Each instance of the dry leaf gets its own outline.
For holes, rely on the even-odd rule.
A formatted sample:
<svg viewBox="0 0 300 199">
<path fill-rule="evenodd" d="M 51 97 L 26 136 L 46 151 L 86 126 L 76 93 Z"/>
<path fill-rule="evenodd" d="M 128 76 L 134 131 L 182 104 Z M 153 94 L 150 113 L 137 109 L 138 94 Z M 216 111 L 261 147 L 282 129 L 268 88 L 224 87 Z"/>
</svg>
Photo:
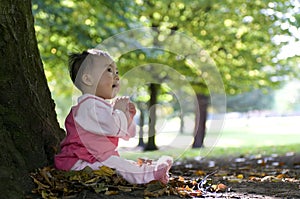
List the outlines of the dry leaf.
<svg viewBox="0 0 300 199">
<path fill-rule="evenodd" d="M 256 182 L 261 181 L 261 178 L 253 176 L 250 176 L 249 179 L 251 181 L 258 181 Z"/>
<path fill-rule="evenodd" d="M 197 172 L 196 170 L 194 174 L 197 176 L 204 176 L 207 174 L 202 170 L 197 170 Z"/>
<path fill-rule="evenodd" d="M 221 183 L 217 185 L 217 187 L 216 191 L 221 191 L 222 192 L 227 190 L 227 186 Z"/>
<path fill-rule="evenodd" d="M 262 178 L 261 181 L 264 182 L 278 182 L 282 181 L 282 180 L 273 176 L 266 176 Z"/>
<path fill-rule="evenodd" d="M 110 195 L 108 196 L 112 195 L 116 195 L 120 193 L 117 191 L 107 191 L 106 190 L 105 195 Z"/>
<path fill-rule="evenodd" d="M 144 164 L 148 165 L 152 165 L 153 160 L 149 159 L 142 158 L 138 158 L 137 160 L 137 164 L 140 166 L 142 166 Z"/>
</svg>

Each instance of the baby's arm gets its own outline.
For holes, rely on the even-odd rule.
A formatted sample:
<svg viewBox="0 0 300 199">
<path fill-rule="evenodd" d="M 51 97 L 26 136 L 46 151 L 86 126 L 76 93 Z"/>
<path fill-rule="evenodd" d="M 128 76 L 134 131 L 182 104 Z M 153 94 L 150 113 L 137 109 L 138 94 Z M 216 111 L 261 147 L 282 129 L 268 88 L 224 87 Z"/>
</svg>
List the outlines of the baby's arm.
<svg viewBox="0 0 300 199">
<path fill-rule="evenodd" d="M 123 139 L 127 140 L 130 138 L 135 136 L 136 134 L 136 126 L 133 120 L 134 117 L 136 113 L 136 109 L 134 104 L 131 102 L 130 102 L 128 97 L 121 97 L 123 98 L 119 98 L 115 101 L 114 108 L 115 109 L 117 109 L 123 112 L 126 116 L 128 124 L 128 133 L 126 136 L 122 137 Z"/>
<path fill-rule="evenodd" d="M 101 102 L 100 100 L 88 99 L 81 104 L 78 110 L 74 112 L 74 118 L 77 123 L 84 129 L 90 132 L 101 135 L 122 137 L 132 137 L 128 130 L 129 126 L 128 124 L 126 115 L 120 110 L 114 110 L 109 103 L 105 102 Z"/>
</svg>

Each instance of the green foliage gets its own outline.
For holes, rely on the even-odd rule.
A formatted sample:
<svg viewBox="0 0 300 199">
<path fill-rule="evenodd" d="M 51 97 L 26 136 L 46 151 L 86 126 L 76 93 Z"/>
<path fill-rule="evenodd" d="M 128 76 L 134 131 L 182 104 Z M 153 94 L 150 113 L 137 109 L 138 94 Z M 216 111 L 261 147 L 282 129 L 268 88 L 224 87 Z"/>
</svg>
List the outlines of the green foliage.
<svg viewBox="0 0 300 199">
<path fill-rule="evenodd" d="M 274 102 L 274 94 L 273 90 L 269 89 L 261 90 L 262 89 L 258 89 L 250 92 L 246 92 L 238 95 L 228 97 L 227 100 L 227 110 L 230 112 L 247 112 L 253 110 L 270 110 L 273 108 Z"/>
<path fill-rule="evenodd" d="M 279 67 L 276 58 L 279 48 L 271 41 L 272 37 L 283 32 L 287 33 L 274 24 L 279 20 L 284 20 L 278 17 L 280 13 L 285 13 L 290 5 L 278 1 L 274 4 L 269 1 L 248 1 L 238 0 L 233 2 L 229 0 L 227 1 L 152 1 L 145 2 L 145 6 L 151 6 L 157 9 L 147 9 L 148 12 L 144 12 L 143 16 L 150 19 L 150 25 L 162 28 L 167 28 L 184 32 L 197 40 L 210 55 L 216 63 L 222 75 L 226 90 L 228 94 L 234 94 L 258 88 L 278 85 L 280 81 L 274 81 L 275 77 L 285 75 L 287 71 L 283 67 Z M 273 12 L 267 12 L 263 10 L 273 10 Z M 266 70 L 270 67 L 273 70 Z"/>
<path fill-rule="evenodd" d="M 299 14 L 291 12 L 295 1 L 287 2 L 283 0 L 274 1 L 260 1 L 228 0 L 224 1 L 212 0 L 191 1 L 185 0 L 175 1 L 167 0 L 161 1 L 153 0 L 145 1 L 141 0 L 131 1 L 81 1 L 75 0 L 53 1 L 47 0 L 43 1 L 33 0 L 33 11 L 35 19 L 35 27 L 41 55 L 43 60 L 50 89 L 56 102 L 59 115 L 63 118 L 71 104 L 71 95 L 75 92 L 68 76 L 67 63 L 67 56 L 69 52 L 77 51 L 96 46 L 109 37 L 124 31 L 143 26 L 156 27 L 158 32 L 157 38 L 165 36 L 167 30 L 182 32 L 201 45 L 214 61 L 222 77 L 227 95 L 233 95 L 261 88 L 276 87 L 289 78 L 297 77 L 295 59 L 290 59 L 287 67 L 286 60 L 281 60 L 277 57 L 281 46 L 288 42 L 275 42 L 273 37 L 283 35 L 293 37 L 292 28 L 283 28 L 281 24 L 286 23 L 290 27 L 299 27 Z M 207 85 L 197 70 L 193 70 L 192 66 L 188 64 L 186 57 L 179 60 L 173 53 L 156 50 L 144 50 L 131 52 L 121 57 L 118 63 L 122 75 L 136 66 L 149 63 L 157 63 L 170 66 L 186 78 L 197 92 L 208 94 Z M 178 41 L 178 48 L 188 49 L 184 42 Z"/>
</svg>

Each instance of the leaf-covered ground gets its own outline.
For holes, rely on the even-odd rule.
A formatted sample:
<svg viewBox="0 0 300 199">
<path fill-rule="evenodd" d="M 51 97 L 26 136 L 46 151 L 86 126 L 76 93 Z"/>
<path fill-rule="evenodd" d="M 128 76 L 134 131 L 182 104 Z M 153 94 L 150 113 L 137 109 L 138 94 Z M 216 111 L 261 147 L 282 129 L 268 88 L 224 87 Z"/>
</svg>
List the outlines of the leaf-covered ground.
<svg viewBox="0 0 300 199">
<path fill-rule="evenodd" d="M 62 172 L 49 167 L 42 168 L 31 174 L 31 176 L 36 185 L 32 194 L 28 195 L 28 198 L 96 198 L 120 198 L 124 199 L 133 198 L 178 198 L 182 197 L 189 198 L 272 198 L 300 198 L 300 154 L 289 153 L 283 156 L 272 155 L 267 157 L 259 155 L 254 155 L 242 157 L 230 157 L 211 159 L 192 159 L 175 162 L 171 170 L 171 179 L 167 187 L 157 182 L 152 182 L 146 185 L 131 185 L 115 173 L 115 171 L 107 167 L 103 167 L 97 171 L 93 171 L 87 168 L 83 171 L 77 172 Z"/>
</svg>

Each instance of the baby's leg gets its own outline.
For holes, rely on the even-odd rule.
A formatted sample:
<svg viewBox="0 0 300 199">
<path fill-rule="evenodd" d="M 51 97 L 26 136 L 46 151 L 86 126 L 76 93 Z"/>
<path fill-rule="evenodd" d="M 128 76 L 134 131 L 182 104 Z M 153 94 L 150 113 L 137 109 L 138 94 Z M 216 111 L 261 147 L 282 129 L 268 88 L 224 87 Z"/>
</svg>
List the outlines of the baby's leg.
<svg viewBox="0 0 300 199">
<path fill-rule="evenodd" d="M 147 183 L 155 179 L 154 175 L 155 165 L 144 165 L 140 166 L 137 164 L 129 160 L 127 160 L 117 156 L 112 156 L 106 160 L 102 162 L 105 166 L 116 169 L 117 172 L 125 179 L 129 182 L 133 184 L 142 184 Z"/>
<path fill-rule="evenodd" d="M 83 169 L 88 166 L 89 167 L 93 169 L 93 170 L 97 170 L 102 166 L 104 165 L 100 162 L 90 163 L 83 160 L 78 160 L 73 166 L 71 169 L 71 170 L 78 171 Z"/>
<path fill-rule="evenodd" d="M 106 160 L 102 162 L 89 163 L 85 161 L 81 160 L 77 161 L 77 163 L 73 166 L 71 170 L 81 170 L 88 166 L 94 170 L 98 170 L 101 166 L 105 166 L 116 169 L 117 172 L 125 179 L 129 182 L 133 184 L 142 184 L 147 183 L 153 180 L 158 180 L 165 184 L 168 182 L 169 178 L 168 172 L 172 165 L 173 160 L 171 157 L 165 156 L 161 157 L 155 165 L 150 165 L 144 164 L 140 166 L 133 161 L 124 159 L 120 157 L 116 156 L 112 156 Z"/>
</svg>

